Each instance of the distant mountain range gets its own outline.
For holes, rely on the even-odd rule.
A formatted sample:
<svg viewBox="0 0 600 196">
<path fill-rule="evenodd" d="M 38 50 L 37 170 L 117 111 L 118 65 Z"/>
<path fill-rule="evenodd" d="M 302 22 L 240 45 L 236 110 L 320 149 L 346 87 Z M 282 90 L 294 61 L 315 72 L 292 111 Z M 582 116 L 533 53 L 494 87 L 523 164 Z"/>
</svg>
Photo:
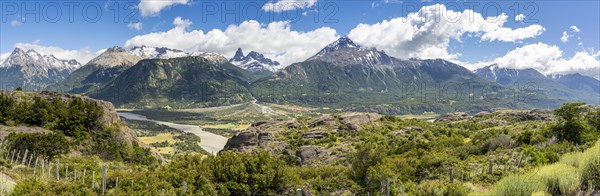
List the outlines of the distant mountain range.
<svg viewBox="0 0 600 196">
<path fill-rule="evenodd" d="M 593 78 L 578 74 L 562 75 L 556 75 L 546 76 L 534 69 L 520 69 L 502 68 L 495 64 L 475 70 L 474 73 L 482 77 L 506 86 L 510 86 L 515 88 L 519 88 L 525 86 L 530 86 L 538 88 L 541 94 L 545 92 L 546 96 L 555 98 L 561 101 L 581 101 L 598 104 L 600 101 L 600 81 Z"/>
<path fill-rule="evenodd" d="M 87 63 L 82 67 L 71 74 L 64 80 L 60 81 L 56 84 L 49 87 L 46 89 L 53 91 L 60 91 L 79 94 L 88 92 L 99 89 L 103 85 L 116 77 L 126 70 L 144 58 L 133 54 L 120 47 L 114 47 L 108 49 Z"/>
<path fill-rule="evenodd" d="M 425 60 L 415 59 L 403 60 L 392 57 L 377 49 L 360 46 L 345 36 L 328 45 L 312 57 L 303 62 L 292 64 L 274 75 L 260 80 L 252 84 L 251 90 L 258 100 L 270 102 L 315 105 L 344 108 L 348 110 L 371 111 L 387 113 L 409 113 L 429 111 L 444 111 L 457 107 L 459 103 L 453 103 L 459 99 L 471 100 L 470 104 L 463 103 L 464 108 L 476 108 L 480 110 L 486 105 L 478 98 L 484 95 L 477 92 L 469 97 L 465 97 L 466 92 L 460 92 L 451 98 L 445 97 L 436 86 L 443 83 L 454 83 L 458 85 L 465 83 L 476 83 L 482 85 L 492 86 L 504 90 L 501 86 L 493 82 L 488 82 L 465 68 L 456 64 L 440 59 Z"/>
<path fill-rule="evenodd" d="M 399 59 L 388 55 L 383 51 L 359 45 L 345 36 L 325 47 L 313 56 L 304 61 L 285 66 L 254 51 L 245 55 L 241 47 L 230 60 L 219 54 L 202 52 L 189 53 L 175 49 L 141 46 L 127 50 L 120 47 L 110 48 L 83 66 L 73 60 L 69 61 L 57 59 L 53 56 L 41 55 L 32 50 L 25 52 L 17 48 L 0 66 L 0 80 L 5 84 L 10 82 L 9 90 L 19 86 L 35 86 L 27 89 L 43 89 L 83 94 L 113 102 L 117 106 L 150 108 L 165 107 L 187 108 L 226 105 L 251 101 L 255 99 L 266 102 L 295 104 L 328 107 L 357 111 L 371 111 L 392 114 L 453 111 L 458 109 L 464 111 L 482 111 L 497 107 L 518 108 L 541 108 L 556 107 L 566 101 L 582 101 L 599 104 L 600 80 L 578 74 L 546 76 L 533 69 L 518 70 L 491 65 L 472 72 L 461 66 L 442 59 Z"/>
<path fill-rule="evenodd" d="M 233 58 L 230 59 L 229 62 L 237 66 L 247 70 L 253 73 L 259 77 L 262 77 L 270 75 L 277 71 L 279 71 L 285 67 L 278 62 L 265 57 L 260 53 L 252 51 L 245 56 L 241 48 L 238 48 Z"/>
<path fill-rule="evenodd" d="M 5 90 L 11 90 L 17 87 L 21 87 L 30 90 L 40 90 L 52 84 L 62 80 L 82 65 L 75 60 L 61 60 L 52 55 L 42 55 L 33 50 L 24 51 L 20 48 L 16 48 L 11 54 L 0 66 L 0 89 Z"/>
</svg>

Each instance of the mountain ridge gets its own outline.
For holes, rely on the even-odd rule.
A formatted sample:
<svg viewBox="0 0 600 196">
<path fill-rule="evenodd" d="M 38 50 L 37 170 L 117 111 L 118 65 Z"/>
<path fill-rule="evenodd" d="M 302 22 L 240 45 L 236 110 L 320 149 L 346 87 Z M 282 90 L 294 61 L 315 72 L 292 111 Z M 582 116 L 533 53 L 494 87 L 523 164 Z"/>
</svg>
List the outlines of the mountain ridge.
<svg viewBox="0 0 600 196">
<path fill-rule="evenodd" d="M 264 57 L 264 55 L 255 51 L 252 51 L 246 55 L 244 55 L 242 48 L 238 48 L 234 56 L 228 61 L 231 63 L 239 67 L 247 70 L 253 73 L 259 77 L 267 76 L 284 68 L 284 66 L 279 63 L 268 58 Z"/>
<path fill-rule="evenodd" d="M 28 89 L 42 89 L 49 85 L 53 84 L 62 80 L 82 65 L 75 60 L 62 60 L 57 58 L 53 55 L 41 55 L 32 49 L 25 51 L 17 47 L 16 47 L 10 55 L 0 65 L 0 83 L 2 86 L 0 89 L 13 89 L 17 87 L 22 87 Z"/>
</svg>

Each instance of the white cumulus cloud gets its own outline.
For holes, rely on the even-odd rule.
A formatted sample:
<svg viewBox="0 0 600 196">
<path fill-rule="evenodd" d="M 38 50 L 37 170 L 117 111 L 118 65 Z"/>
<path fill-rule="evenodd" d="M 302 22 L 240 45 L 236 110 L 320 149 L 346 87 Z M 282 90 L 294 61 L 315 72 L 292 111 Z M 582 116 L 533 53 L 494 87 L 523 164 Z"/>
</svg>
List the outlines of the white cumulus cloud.
<svg viewBox="0 0 600 196">
<path fill-rule="evenodd" d="M 480 62 L 472 64 L 466 63 L 462 63 L 472 70 L 478 68 L 493 64 L 497 64 L 502 67 L 517 69 L 523 69 L 532 68 L 537 70 L 544 74 L 561 74 L 578 73 L 596 78 L 600 78 L 600 52 L 591 50 L 589 51 L 581 51 L 577 52 L 571 57 L 565 56 L 563 51 L 557 45 L 550 45 L 539 42 L 538 43 L 530 44 L 522 46 L 508 52 L 503 56 L 494 59 L 490 61 Z"/>
<path fill-rule="evenodd" d="M 566 31 L 563 31 L 563 33 L 560 39 L 561 41 L 561 42 L 565 43 L 568 42 L 569 38 L 574 36 L 573 33 L 574 34 L 580 32 L 580 29 L 576 26 L 572 25 L 574 26 L 570 26 L 570 30 L 572 34 L 570 34 Z M 581 41 L 580 44 L 581 46 Z"/>
<path fill-rule="evenodd" d="M 523 21 L 525 19 L 525 15 L 523 14 L 519 14 L 515 16 L 515 21 Z"/>
<path fill-rule="evenodd" d="M 514 29 L 507 28 L 505 27 L 499 28 L 493 31 L 485 33 L 482 37 L 482 40 L 487 40 L 492 41 L 497 40 L 507 42 L 513 42 L 524 39 L 533 38 L 542 34 L 546 29 L 540 25 L 535 24 L 527 27 Z"/>
<path fill-rule="evenodd" d="M 576 26 L 572 25 L 574 26 L 570 26 L 570 29 L 574 32 L 580 32 L 580 29 Z"/>
<path fill-rule="evenodd" d="M 179 4 L 186 4 L 190 1 L 188 0 L 141 0 L 138 6 L 140 13 L 143 16 L 154 16 L 160 13 L 160 11 L 171 6 Z"/>
<path fill-rule="evenodd" d="M 157 47 L 165 47 L 183 50 L 189 52 L 200 51 L 221 53 L 227 56 L 233 56 L 238 47 L 243 49 L 246 53 L 252 50 L 262 53 L 267 57 L 280 62 L 284 65 L 288 65 L 295 62 L 303 61 L 315 54 L 325 46 L 339 38 L 336 30 L 326 27 L 319 28 L 311 31 L 295 31 L 291 30 L 291 23 L 286 21 L 278 21 L 267 24 L 261 24 L 256 21 L 245 21 L 238 25 L 230 25 L 225 30 L 215 29 L 205 32 L 201 30 L 193 30 L 189 28 L 192 22 L 177 16 L 173 22 L 174 27 L 168 31 L 162 32 L 155 32 L 143 35 L 136 36 L 126 41 L 125 46 L 127 48 L 143 45 Z"/>
<path fill-rule="evenodd" d="M 564 31 L 560 39 L 561 41 L 561 42 L 565 43 L 569 41 L 568 40 L 571 35 L 568 34 L 567 31 Z"/>
<path fill-rule="evenodd" d="M 385 51 L 393 56 L 404 58 L 414 57 L 427 58 L 438 58 L 455 59 L 461 55 L 458 53 L 449 53 L 448 48 L 451 39 L 460 41 L 461 37 L 466 34 L 468 35 L 479 36 L 481 40 L 494 41 L 514 42 L 540 35 L 545 29 L 539 25 L 532 25 L 524 28 L 512 29 L 503 26 L 508 17 L 505 13 L 495 17 L 489 17 L 485 18 L 479 13 L 470 10 L 466 10 L 459 12 L 446 9 L 445 5 L 437 4 L 423 7 L 417 12 L 410 13 L 405 17 L 400 17 L 373 24 L 360 24 L 349 32 L 348 36 L 355 41 L 360 44 L 371 47 L 376 47 Z"/>
<path fill-rule="evenodd" d="M 316 5 L 317 4 L 317 0 L 278 0 L 275 2 L 268 2 L 264 4 L 262 8 L 264 11 L 271 12 L 280 12 L 298 9 L 303 9 L 310 8 Z"/>
<path fill-rule="evenodd" d="M 142 29 L 143 27 L 143 23 L 139 22 L 134 22 L 136 23 L 129 23 L 128 26 L 127 24 L 128 28 L 136 30 L 138 30 L 138 31 Z"/>
</svg>

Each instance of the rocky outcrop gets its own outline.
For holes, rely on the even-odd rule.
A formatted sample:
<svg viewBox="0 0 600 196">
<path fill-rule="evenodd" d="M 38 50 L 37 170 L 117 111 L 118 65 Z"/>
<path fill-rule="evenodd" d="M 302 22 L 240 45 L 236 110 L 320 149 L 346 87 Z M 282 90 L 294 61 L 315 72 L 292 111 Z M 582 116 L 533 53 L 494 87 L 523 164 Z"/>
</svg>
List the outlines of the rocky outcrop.
<svg viewBox="0 0 600 196">
<path fill-rule="evenodd" d="M 502 111 L 498 112 L 500 117 L 503 118 L 512 120 L 523 121 L 537 121 L 554 120 L 554 118 L 551 112 L 534 109 L 535 110 L 514 110 Z"/>
<path fill-rule="evenodd" d="M 356 131 L 361 129 L 360 125 L 365 124 L 372 121 L 379 120 L 382 116 L 382 115 L 374 113 L 358 113 L 354 112 L 352 113 L 345 113 L 340 116 L 340 120 L 343 124 L 347 126 L 350 131 Z"/>
<path fill-rule="evenodd" d="M 302 136 L 303 139 L 305 140 L 322 139 L 329 135 L 329 133 L 324 131 L 312 131 L 310 132 L 304 133 Z"/>
<path fill-rule="evenodd" d="M 285 138 L 279 136 L 291 134 L 295 136 L 300 136 L 302 140 L 318 143 L 329 136 L 337 134 L 341 131 L 355 131 L 360 130 L 364 124 L 380 119 L 382 115 L 371 113 L 344 113 L 339 115 L 325 115 L 305 121 L 297 121 L 293 120 L 287 121 L 280 120 L 256 122 L 244 131 L 238 133 L 228 140 L 225 146 L 225 150 L 236 150 L 246 152 L 257 150 L 264 150 L 276 155 L 287 156 L 298 159 L 298 163 L 303 165 L 320 163 L 329 164 L 333 164 L 340 160 L 346 160 L 346 153 L 350 152 L 349 148 L 343 146 L 339 149 L 315 145 L 294 146 L 287 143 Z"/>
<path fill-rule="evenodd" d="M 452 113 L 448 113 L 444 115 L 442 115 L 437 118 L 436 118 L 434 122 L 446 122 L 463 120 L 471 118 L 467 113 L 463 112 L 456 112 Z"/>
<path fill-rule="evenodd" d="M 330 115 L 324 115 L 322 116 L 308 121 L 308 126 L 309 128 L 322 127 L 326 127 L 334 129 L 336 129 L 338 128 L 337 119 Z"/>
<path fill-rule="evenodd" d="M 331 154 L 331 152 L 325 148 L 321 146 L 309 145 L 305 146 L 303 146 L 299 147 L 297 151 L 295 153 L 296 156 L 300 158 L 300 164 L 303 165 L 316 160 L 325 156 L 327 156 Z"/>
<path fill-rule="evenodd" d="M 272 141 L 273 137 L 273 134 L 260 130 L 250 130 L 252 131 L 247 131 L 236 134 L 236 135 L 227 141 L 226 146 L 228 148 L 241 148 L 249 146 L 260 146 L 267 143 L 267 142 Z"/>
</svg>

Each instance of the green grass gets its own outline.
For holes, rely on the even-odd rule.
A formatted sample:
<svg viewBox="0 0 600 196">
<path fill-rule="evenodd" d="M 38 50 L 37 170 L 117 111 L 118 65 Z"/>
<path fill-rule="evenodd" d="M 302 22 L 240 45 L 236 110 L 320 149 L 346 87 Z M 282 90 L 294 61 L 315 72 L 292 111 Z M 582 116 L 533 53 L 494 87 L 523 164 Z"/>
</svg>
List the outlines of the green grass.
<svg viewBox="0 0 600 196">
<path fill-rule="evenodd" d="M 491 195 L 502 196 L 529 196 L 534 193 L 546 190 L 546 187 L 544 183 L 542 178 L 537 175 L 525 174 L 514 174 L 506 177 L 499 181 L 491 192 Z"/>
<path fill-rule="evenodd" d="M 584 186 L 600 187 L 600 141 L 598 141 L 593 147 L 587 150 L 582 154 L 580 166 L 581 177 L 582 182 Z"/>
<path fill-rule="evenodd" d="M 570 152 L 572 153 L 567 153 L 562 156 L 560 160 L 560 163 L 576 167 L 579 167 L 579 165 L 581 161 L 581 156 L 584 154 L 581 152 Z"/>
<path fill-rule="evenodd" d="M 509 176 L 504 178 L 496 184 L 491 194 L 496 195 L 530 195 L 534 193 L 542 195 L 546 193 L 554 195 L 576 195 L 582 190 L 591 190 L 600 186 L 600 139 L 594 146 L 583 152 L 576 152 L 568 153 L 562 156 L 559 162 L 549 165 L 543 166 L 526 174 L 518 174 Z M 529 183 L 522 183 L 525 179 L 529 179 Z M 545 189 L 540 190 L 541 186 Z"/>
<path fill-rule="evenodd" d="M 560 163 L 555 163 L 557 164 L 548 165 L 541 168 L 536 171 L 534 171 L 536 175 L 540 176 L 544 181 L 547 187 L 547 192 L 551 193 L 554 195 L 576 195 L 579 189 L 581 182 L 580 176 L 581 176 L 579 169 L 573 166 Z"/>
</svg>

